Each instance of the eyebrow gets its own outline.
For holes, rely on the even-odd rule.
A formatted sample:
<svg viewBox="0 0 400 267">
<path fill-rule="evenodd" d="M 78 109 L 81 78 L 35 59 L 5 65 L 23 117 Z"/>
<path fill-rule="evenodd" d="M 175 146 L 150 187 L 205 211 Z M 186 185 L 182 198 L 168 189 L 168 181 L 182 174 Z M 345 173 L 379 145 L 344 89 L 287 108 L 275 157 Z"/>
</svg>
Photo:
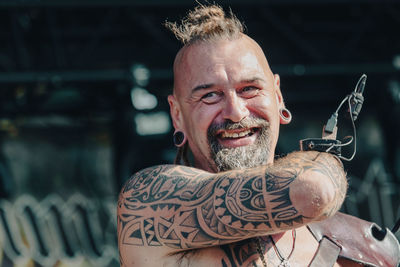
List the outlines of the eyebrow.
<svg viewBox="0 0 400 267">
<path fill-rule="evenodd" d="M 200 90 L 208 89 L 214 86 L 216 84 L 201 84 L 203 85 L 199 85 L 195 87 L 191 90 L 192 94 Z"/>
<path fill-rule="evenodd" d="M 262 82 L 266 83 L 266 82 L 263 78 L 257 77 L 253 77 L 255 78 L 244 80 L 242 80 L 241 83 L 251 83 L 258 82 Z"/>
<path fill-rule="evenodd" d="M 211 88 L 215 86 L 215 84 L 211 83 L 209 84 L 202 84 L 195 87 L 191 90 L 192 94 L 198 91 Z M 254 77 L 254 78 L 243 80 L 238 83 L 246 83 L 263 82 L 267 82 L 262 78 L 258 77 Z"/>
</svg>

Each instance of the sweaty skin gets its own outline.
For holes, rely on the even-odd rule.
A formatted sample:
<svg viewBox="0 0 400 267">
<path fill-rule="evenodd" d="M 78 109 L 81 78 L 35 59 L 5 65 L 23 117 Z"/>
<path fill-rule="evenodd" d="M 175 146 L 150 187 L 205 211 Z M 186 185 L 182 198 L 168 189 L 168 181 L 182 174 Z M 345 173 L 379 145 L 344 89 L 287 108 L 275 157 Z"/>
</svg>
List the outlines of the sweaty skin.
<svg viewBox="0 0 400 267">
<path fill-rule="evenodd" d="M 288 256 L 293 245 L 292 229 L 296 228 L 296 248 L 290 260 L 291 266 L 307 266 L 314 256 L 318 244 L 304 226 L 310 222 L 322 220 L 334 214 L 340 207 L 346 194 L 347 182 L 341 163 L 330 154 L 314 152 L 296 152 L 275 161 L 273 153 L 278 139 L 280 119 L 279 108 L 284 107 L 278 75 L 273 75 L 261 48 L 249 37 L 242 35 L 239 39 L 199 42 L 183 48 L 178 54 L 174 66 L 174 94 L 169 97 L 172 118 L 175 129 L 183 132 L 194 156 L 195 168 L 172 165 L 155 166 L 141 171 L 133 175 L 121 192 L 118 204 L 118 237 L 121 266 L 263 266 L 255 245 L 255 237 L 260 237 L 263 252 L 269 266 L 278 266 L 280 262 L 268 236 L 272 235 L 282 255 Z M 268 120 L 271 140 L 268 145 L 271 152 L 265 164 L 255 168 L 218 172 L 210 154 L 210 149 L 207 139 L 207 129 L 214 123 L 220 123 L 226 120 L 238 122 L 250 116 Z M 226 130 L 217 134 L 218 142 L 226 147 L 249 146 L 258 139 L 257 126 L 252 129 Z M 340 261 L 334 266 L 357 266 L 350 262 Z"/>
</svg>

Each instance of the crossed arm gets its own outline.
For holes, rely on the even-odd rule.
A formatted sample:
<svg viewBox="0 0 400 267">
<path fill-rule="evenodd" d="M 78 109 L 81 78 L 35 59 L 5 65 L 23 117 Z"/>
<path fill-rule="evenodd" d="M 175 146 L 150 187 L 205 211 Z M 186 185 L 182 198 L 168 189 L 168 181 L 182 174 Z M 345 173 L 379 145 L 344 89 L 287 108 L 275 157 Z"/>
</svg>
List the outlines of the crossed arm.
<svg viewBox="0 0 400 267">
<path fill-rule="evenodd" d="M 209 173 L 198 169 L 173 165 L 163 165 L 149 168 L 135 174 L 126 184 L 121 192 L 118 203 L 118 237 L 120 249 L 132 246 L 151 247 L 168 247 L 173 251 L 211 246 L 230 243 L 252 237 L 280 232 L 304 225 L 310 222 L 324 219 L 335 213 L 340 207 L 345 197 L 347 186 L 346 178 L 340 162 L 329 154 L 314 152 L 294 152 L 272 164 L 251 169 L 230 171 L 221 173 Z"/>
</svg>

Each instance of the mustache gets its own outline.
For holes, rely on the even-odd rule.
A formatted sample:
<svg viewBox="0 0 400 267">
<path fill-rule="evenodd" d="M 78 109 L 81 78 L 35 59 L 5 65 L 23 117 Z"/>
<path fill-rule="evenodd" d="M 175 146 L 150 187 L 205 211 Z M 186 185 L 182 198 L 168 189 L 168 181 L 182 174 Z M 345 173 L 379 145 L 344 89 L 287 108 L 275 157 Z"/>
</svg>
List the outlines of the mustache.
<svg viewBox="0 0 400 267">
<path fill-rule="evenodd" d="M 262 118 L 256 117 L 247 117 L 245 118 L 239 122 L 234 122 L 230 120 L 225 120 L 224 122 L 220 123 L 212 123 L 208 129 L 208 136 L 211 137 L 215 136 L 218 131 L 223 130 L 235 130 L 239 129 L 260 128 L 264 128 L 269 127 L 270 123 L 266 120 Z"/>
</svg>

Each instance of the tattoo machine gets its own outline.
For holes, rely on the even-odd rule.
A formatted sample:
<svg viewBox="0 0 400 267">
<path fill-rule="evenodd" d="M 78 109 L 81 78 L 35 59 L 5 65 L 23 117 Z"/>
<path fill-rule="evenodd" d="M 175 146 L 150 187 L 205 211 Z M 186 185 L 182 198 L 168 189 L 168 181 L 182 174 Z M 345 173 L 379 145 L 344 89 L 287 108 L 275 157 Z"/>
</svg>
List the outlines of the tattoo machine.
<svg viewBox="0 0 400 267">
<path fill-rule="evenodd" d="M 351 161 L 354 157 L 356 153 L 356 128 L 354 123 L 358 116 L 363 104 L 364 100 L 363 94 L 366 82 L 367 75 L 363 74 L 357 83 L 353 92 L 344 98 L 336 110 L 331 116 L 323 128 L 322 138 L 309 138 L 300 140 L 300 149 L 303 151 L 318 151 L 331 153 L 346 161 Z M 338 113 L 342 107 L 347 101 L 348 111 L 352 125 L 353 133 L 354 136 L 346 136 L 343 141 L 337 140 L 336 141 Z M 354 141 L 354 148 L 352 156 L 348 158 L 341 155 L 341 148 L 350 144 Z"/>
</svg>

